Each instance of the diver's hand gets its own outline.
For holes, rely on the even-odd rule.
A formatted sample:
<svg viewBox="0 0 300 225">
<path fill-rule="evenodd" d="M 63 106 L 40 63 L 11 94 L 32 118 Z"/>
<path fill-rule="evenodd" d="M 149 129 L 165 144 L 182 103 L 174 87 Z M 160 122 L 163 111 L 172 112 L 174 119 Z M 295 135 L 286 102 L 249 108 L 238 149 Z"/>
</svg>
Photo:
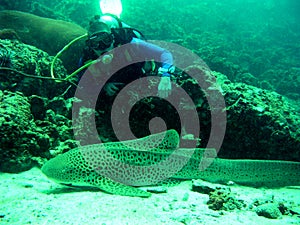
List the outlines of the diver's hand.
<svg viewBox="0 0 300 225">
<path fill-rule="evenodd" d="M 171 82 L 170 77 L 164 76 L 163 78 L 162 76 L 159 84 L 158 87 L 158 95 L 159 97 L 164 98 L 168 97 L 171 93 Z"/>
<path fill-rule="evenodd" d="M 118 84 L 120 83 L 107 83 L 106 85 L 105 83 L 104 89 L 105 91 L 108 96 L 112 96 L 116 94 L 116 93 L 119 89 Z"/>
</svg>

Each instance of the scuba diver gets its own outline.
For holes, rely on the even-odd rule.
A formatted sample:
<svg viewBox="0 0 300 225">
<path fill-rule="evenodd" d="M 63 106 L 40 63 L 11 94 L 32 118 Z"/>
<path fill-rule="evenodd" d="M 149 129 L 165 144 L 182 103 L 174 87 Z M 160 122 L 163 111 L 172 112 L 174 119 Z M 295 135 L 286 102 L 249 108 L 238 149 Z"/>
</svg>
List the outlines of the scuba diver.
<svg viewBox="0 0 300 225">
<path fill-rule="evenodd" d="M 127 84 L 136 79 L 147 76 L 150 72 L 158 74 L 161 76 L 158 86 L 158 97 L 168 97 L 171 93 L 171 82 L 170 77 L 173 70 L 173 58 L 170 52 L 156 45 L 145 41 L 143 34 L 127 25 L 114 15 L 110 14 L 105 14 L 101 16 L 96 16 L 90 21 L 88 31 L 88 38 L 86 41 L 86 46 L 83 51 L 83 55 L 80 60 L 80 64 L 81 66 L 90 61 L 98 59 L 102 55 L 119 46 L 130 43 L 137 44 L 136 50 L 141 52 L 133 52 L 133 54 L 139 54 L 145 57 L 145 61 L 141 63 L 135 63 L 125 67 L 112 76 L 104 86 L 104 90 L 108 96 L 112 96 L 119 91 L 121 85 Z M 158 63 L 153 62 L 154 55 L 159 57 L 161 63 L 157 66 Z M 114 60 L 113 55 L 104 63 L 106 64 L 110 62 L 110 60 Z M 130 58 L 130 53 L 124 54 L 125 58 Z"/>
</svg>

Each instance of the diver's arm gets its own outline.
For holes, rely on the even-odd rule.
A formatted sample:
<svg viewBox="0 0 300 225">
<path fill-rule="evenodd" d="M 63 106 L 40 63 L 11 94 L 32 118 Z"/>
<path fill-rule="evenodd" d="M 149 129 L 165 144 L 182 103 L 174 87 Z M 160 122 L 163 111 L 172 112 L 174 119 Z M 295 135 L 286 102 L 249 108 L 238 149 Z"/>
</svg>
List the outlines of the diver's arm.
<svg viewBox="0 0 300 225">
<path fill-rule="evenodd" d="M 138 43 L 139 47 L 139 49 L 144 57 L 149 60 L 149 59 L 153 59 L 162 63 L 162 69 L 161 78 L 160 82 L 158 86 L 158 96 L 164 98 L 168 97 L 171 93 L 172 88 L 169 70 L 172 66 L 173 62 L 173 57 L 171 53 L 165 49 L 151 43 L 135 38 L 134 37 L 131 43 Z"/>
<path fill-rule="evenodd" d="M 131 42 L 132 43 L 136 43 L 139 45 L 139 49 L 148 60 L 153 59 L 160 59 L 156 61 L 158 61 L 162 63 L 162 67 L 164 71 L 168 71 L 171 66 L 172 68 L 173 62 L 173 57 L 171 53 L 167 50 L 154 44 L 141 40 L 142 39 L 133 38 Z M 170 77 L 170 74 L 167 72 L 163 72 L 162 75 L 162 77 Z"/>
</svg>

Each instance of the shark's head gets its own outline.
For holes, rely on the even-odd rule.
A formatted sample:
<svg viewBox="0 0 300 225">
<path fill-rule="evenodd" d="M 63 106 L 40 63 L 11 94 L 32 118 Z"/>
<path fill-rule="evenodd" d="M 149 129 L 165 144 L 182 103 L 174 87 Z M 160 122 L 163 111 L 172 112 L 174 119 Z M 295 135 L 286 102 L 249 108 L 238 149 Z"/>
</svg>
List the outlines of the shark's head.
<svg viewBox="0 0 300 225">
<path fill-rule="evenodd" d="M 85 164 L 83 159 L 79 153 L 79 149 L 75 149 L 73 150 L 49 160 L 42 168 L 42 172 L 50 179 L 58 183 L 64 184 L 67 185 L 82 185 L 82 179 L 86 176 L 88 167 Z"/>
</svg>

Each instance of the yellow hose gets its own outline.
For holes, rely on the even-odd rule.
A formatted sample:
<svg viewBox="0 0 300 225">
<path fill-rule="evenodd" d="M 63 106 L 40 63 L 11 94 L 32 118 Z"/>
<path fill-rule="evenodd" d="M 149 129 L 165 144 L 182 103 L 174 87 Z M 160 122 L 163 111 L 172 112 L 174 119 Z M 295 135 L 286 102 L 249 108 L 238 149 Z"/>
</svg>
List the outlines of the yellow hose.
<svg viewBox="0 0 300 225">
<path fill-rule="evenodd" d="M 93 64 L 97 62 L 99 60 L 94 60 L 92 61 L 88 63 L 87 63 L 76 70 L 71 74 L 62 80 L 66 81 L 68 80 L 79 72 Z"/>
<path fill-rule="evenodd" d="M 54 79 L 56 79 L 54 75 L 54 65 L 58 57 L 60 57 L 63 52 L 69 48 L 72 44 L 81 39 L 87 37 L 88 34 L 87 33 L 85 34 L 80 36 L 76 38 L 71 41 L 65 46 L 64 45 L 63 49 L 58 52 L 53 59 L 51 63 L 50 69 L 51 77 Z M 76 69 L 75 73 L 77 71 Z"/>
</svg>

